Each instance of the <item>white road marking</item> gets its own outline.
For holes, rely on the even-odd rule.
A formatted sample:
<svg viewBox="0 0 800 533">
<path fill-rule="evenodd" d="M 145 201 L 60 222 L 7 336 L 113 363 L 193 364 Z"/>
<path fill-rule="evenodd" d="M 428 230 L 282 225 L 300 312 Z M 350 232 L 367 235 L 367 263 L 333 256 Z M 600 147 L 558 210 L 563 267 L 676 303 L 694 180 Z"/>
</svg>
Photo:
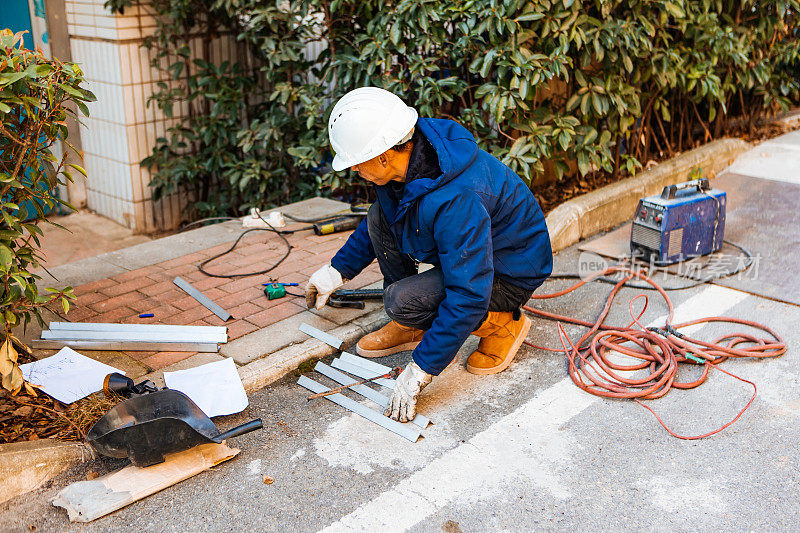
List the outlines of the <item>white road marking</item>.
<svg viewBox="0 0 800 533">
<path fill-rule="evenodd" d="M 569 497 L 571 493 L 552 472 L 554 466 L 566 460 L 576 446 L 568 432 L 560 430 L 561 426 L 597 401 L 598 397 L 582 392 L 567 377 L 538 393 L 527 402 L 466 442 L 448 451 L 388 490 L 327 527 L 323 532 L 356 531 L 404 531 L 424 520 L 457 499 L 461 502 L 482 500 L 501 490 L 505 483 L 516 480 L 535 485 L 559 498 Z M 675 311 L 675 323 L 705 316 L 720 315 L 749 296 L 745 293 L 718 286 L 710 286 L 677 307 Z"/>
</svg>

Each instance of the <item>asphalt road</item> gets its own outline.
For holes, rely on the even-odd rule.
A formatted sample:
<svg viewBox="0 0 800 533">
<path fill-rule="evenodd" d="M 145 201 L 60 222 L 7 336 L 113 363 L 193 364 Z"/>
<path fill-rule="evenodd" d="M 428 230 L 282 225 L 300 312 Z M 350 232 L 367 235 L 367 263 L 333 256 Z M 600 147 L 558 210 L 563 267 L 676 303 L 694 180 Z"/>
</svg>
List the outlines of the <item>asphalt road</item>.
<svg viewBox="0 0 800 533">
<path fill-rule="evenodd" d="M 306 402 L 307 391 L 296 385 L 296 374 L 251 395 L 249 408 L 241 414 L 216 420 L 223 429 L 257 416 L 264 419 L 265 429 L 231 441 L 242 450 L 238 457 L 88 525 L 69 524 L 65 512 L 48 503 L 59 489 L 91 470 L 102 472 L 122 466 L 120 461 L 98 461 L 56 479 L 48 487 L 0 506 L 0 530 L 51 531 L 405 531 L 524 531 L 533 530 L 626 531 L 655 530 L 796 531 L 800 515 L 800 460 L 793 450 L 800 438 L 800 327 L 800 306 L 718 284 L 669 293 L 676 307 L 675 322 L 716 314 L 762 321 L 784 336 L 790 350 L 783 357 L 769 360 L 729 360 L 722 367 L 757 384 L 759 393 L 750 409 L 726 431 L 701 441 L 686 441 L 671 437 L 647 410 L 631 401 L 605 400 L 582 392 L 566 376 L 564 356 L 524 347 L 510 369 L 495 376 L 472 376 L 463 367 L 478 339 L 471 338 L 451 366 L 426 389 L 418 409 L 435 422 L 417 443 L 409 442 L 325 400 Z M 677 433 L 702 434 L 730 420 L 750 400 L 751 387 L 713 370 L 706 384 L 689 391 L 672 390 L 665 398 L 648 403 Z M 547 310 L 591 319 L 599 312 L 610 286 L 593 283 L 565 297 L 536 304 Z M 529 340 L 549 346 L 559 345 L 554 323 L 535 319 Z M 616 324 L 629 323 L 628 301 L 642 291 L 623 288 L 607 321 Z M 652 291 L 642 324 L 658 323 L 665 313 L 664 304 Z M 715 324 L 696 329 L 692 335 L 709 340 L 741 328 Z M 556 271 L 575 271 L 579 253 L 571 248 L 556 257 Z M 389 366 L 409 360 L 406 352 L 381 361 Z M 546 292 L 567 285 L 566 281 L 552 281 L 541 289 Z M 800 284 L 800 272 L 785 271 L 785 275 Z M 685 368 L 678 377 L 686 379 L 698 369 Z M 574 339 L 581 328 L 567 327 Z M 273 477 L 274 484 L 264 484 L 263 476 Z"/>
</svg>

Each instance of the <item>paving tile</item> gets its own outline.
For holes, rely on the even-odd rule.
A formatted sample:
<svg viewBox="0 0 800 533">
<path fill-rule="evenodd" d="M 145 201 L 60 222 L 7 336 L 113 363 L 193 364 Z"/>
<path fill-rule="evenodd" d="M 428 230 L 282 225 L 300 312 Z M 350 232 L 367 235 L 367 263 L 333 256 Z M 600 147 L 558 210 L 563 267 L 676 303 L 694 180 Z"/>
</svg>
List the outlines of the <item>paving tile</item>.
<svg viewBox="0 0 800 533">
<path fill-rule="evenodd" d="M 304 308 L 301 307 L 292 302 L 286 302 L 247 317 L 247 321 L 252 323 L 259 327 L 264 327 L 273 324 L 293 315 L 304 311 Z"/>
<path fill-rule="evenodd" d="M 222 326 L 226 326 L 232 323 L 232 320 L 224 321 L 215 315 L 211 315 L 206 317 L 202 320 L 203 324 L 201 325 Z M 202 324 L 197 324 L 200 325 Z"/>
<path fill-rule="evenodd" d="M 120 323 L 124 320 L 138 315 L 138 313 L 127 307 L 122 307 L 116 307 L 112 310 L 93 316 L 90 320 L 91 322 L 108 323 Z"/>
<path fill-rule="evenodd" d="M 172 302 L 173 305 L 179 309 L 184 310 L 184 311 L 193 308 L 199 304 L 197 300 L 187 294 L 186 296 L 177 299 Z"/>
<path fill-rule="evenodd" d="M 69 311 L 66 316 L 70 321 L 75 322 L 81 322 L 91 318 L 92 317 L 97 316 L 98 313 L 92 309 L 88 307 L 78 305 L 76 306 L 71 305 Z"/>
<path fill-rule="evenodd" d="M 121 352 L 137 361 L 141 362 L 145 359 L 160 352 L 154 351 L 133 351 L 128 350 Z"/>
<path fill-rule="evenodd" d="M 138 289 L 139 292 L 148 296 L 153 296 L 164 292 L 176 287 L 172 281 L 164 281 L 156 283 L 155 282 L 151 285 Z"/>
<path fill-rule="evenodd" d="M 215 299 L 216 303 L 225 309 L 233 308 L 245 303 L 250 303 L 257 302 L 262 299 L 266 299 L 260 287 L 251 287 L 235 293 L 227 295 L 221 298 Z"/>
<path fill-rule="evenodd" d="M 178 276 L 183 277 L 190 273 L 193 273 L 197 271 L 197 265 L 193 263 L 182 265 L 165 270 L 164 274 L 170 278 L 168 279 L 173 279 Z"/>
<path fill-rule="evenodd" d="M 146 276 L 141 276 L 141 277 L 126 281 L 122 283 L 105 288 L 100 290 L 100 293 L 104 294 L 107 296 L 111 297 L 135 291 L 141 288 L 153 285 L 153 280 L 152 280 Z"/>
<path fill-rule="evenodd" d="M 119 307 L 127 305 L 142 298 L 142 295 L 134 292 L 130 292 L 119 296 L 111 297 L 96 303 L 90 305 L 91 308 L 99 313 L 103 313 L 108 312 Z"/>
<path fill-rule="evenodd" d="M 230 280 L 226 283 L 217 287 L 221 290 L 227 293 L 231 294 L 255 287 L 261 287 L 261 282 L 255 277 L 249 277 L 235 280 Z"/>
<path fill-rule="evenodd" d="M 84 306 L 88 306 L 108 299 L 108 296 L 102 293 L 98 292 L 90 292 L 88 293 L 82 294 L 77 297 L 77 301 L 76 303 Z"/>
<path fill-rule="evenodd" d="M 142 359 L 142 362 L 153 370 L 159 370 L 197 354 L 197 352 L 157 352 L 153 355 Z"/>
<path fill-rule="evenodd" d="M 163 272 L 163 269 L 155 265 L 140 268 L 117 275 L 111 278 L 119 283 L 133 280 Z"/>
<path fill-rule="evenodd" d="M 148 367 L 143 364 L 132 357 L 123 352 L 115 351 L 94 351 L 78 350 L 81 354 L 106 364 L 123 371 L 127 377 L 137 380 L 149 371 Z"/>
<path fill-rule="evenodd" d="M 244 320 L 238 320 L 233 322 L 228 325 L 228 333 L 229 341 L 239 338 L 250 333 L 259 329 L 258 326 Z"/>
<path fill-rule="evenodd" d="M 236 319 L 241 319 L 259 312 L 262 311 L 262 308 L 255 304 L 251 302 L 247 302 L 240 305 L 226 310 Z"/>
<path fill-rule="evenodd" d="M 319 316 L 306 311 L 302 311 L 281 321 L 259 329 L 249 334 L 229 342 L 220 347 L 220 354 L 231 357 L 239 364 L 244 364 L 276 351 L 290 344 L 307 340 L 308 336 L 297 329 L 301 323 L 305 322 L 324 331 L 336 328 L 335 324 Z"/>
<path fill-rule="evenodd" d="M 106 278 L 95 281 L 75 287 L 74 292 L 77 295 L 83 294 L 103 289 L 117 284 L 118 282 L 110 278 Z"/>
<path fill-rule="evenodd" d="M 206 317 L 212 315 L 212 312 L 206 308 L 200 305 L 196 307 L 169 317 L 170 321 L 174 324 L 189 324 L 198 320 L 204 319 Z"/>
<path fill-rule="evenodd" d="M 202 277 L 203 278 L 198 281 L 190 283 L 197 289 L 202 292 L 215 287 L 229 283 L 230 281 L 229 279 L 206 276 L 206 275 L 201 273 Z"/>
</svg>

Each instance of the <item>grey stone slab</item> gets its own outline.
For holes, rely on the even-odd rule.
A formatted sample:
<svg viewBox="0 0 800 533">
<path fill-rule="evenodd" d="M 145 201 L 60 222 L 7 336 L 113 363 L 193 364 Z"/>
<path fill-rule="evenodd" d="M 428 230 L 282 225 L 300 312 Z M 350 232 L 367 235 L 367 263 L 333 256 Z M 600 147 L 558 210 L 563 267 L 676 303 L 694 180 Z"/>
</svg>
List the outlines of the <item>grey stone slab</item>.
<svg viewBox="0 0 800 533">
<path fill-rule="evenodd" d="M 129 269 L 110 262 L 100 256 L 85 259 L 48 269 L 50 273 L 44 272 L 39 273 L 42 279 L 36 284 L 41 288 L 47 287 L 62 288 L 69 286 L 73 287 L 114 276 L 125 272 Z"/>
<path fill-rule="evenodd" d="M 297 329 L 304 322 L 319 329 L 326 331 L 336 328 L 336 324 L 308 311 L 305 311 L 234 340 L 221 347 L 220 353 L 225 356 L 232 357 L 237 364 L 245 364 L 278 350 L 290 344 L 307 340 L 308 336 Z"/>
<path fill-rule="evenodd" d="M 290 204 L 266 211 L 278 211 L 300 218 L 309 219 L 327 216 L 349 209 L 349 204 L 331 199 L 319 197 L 313 198 Z"/>
<path fill-rule="evenodd" d="M 225 243 L 234 241 L 242 231 L 240 221 L 229 221 L 184 232 L 102 255 L 97 257 L 112 264 L 131 270 L 173 259 Z"/>
</svg>

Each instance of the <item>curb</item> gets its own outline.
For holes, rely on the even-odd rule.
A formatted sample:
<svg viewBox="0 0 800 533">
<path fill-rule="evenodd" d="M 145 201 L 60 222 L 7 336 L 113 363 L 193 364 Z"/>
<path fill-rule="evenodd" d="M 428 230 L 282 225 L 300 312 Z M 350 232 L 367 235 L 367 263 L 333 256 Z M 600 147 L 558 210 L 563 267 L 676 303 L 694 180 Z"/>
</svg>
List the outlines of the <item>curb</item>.
<svg viewBox="0 0 800 533">
<path fill-rule="evenodd" d="M 50 439 L 39 441 L 33 441 L 0 445 L 0 477 L 3 481 L 0 485 L 0 503 L 35 489 L 73 465 L 88 461 L 96 457 L 94 450 L 87 444 L 83 443 L 59 441 Z"/>
<path fill-rule="evenodd" d="M 551 245 L 554 253 L 562 250 L 581 240 L 618 225 L 630 219 L 640 199 L 645 196 L 660 193 L 664 186 L 675 184 L 684 181 L 693 170 L 700 169 L 706 176 L 713 177 L 727 166 L 740 154 L 751 148 L 752 144 L 740 139 L 728 138 L 717 140 L 692 150 L 685 152 L 635 176 L 616 182 L 563 203 L 551 211 L 545 219 L 550 233 Z"/>
<path fill-rule="evenodd" d="M 310 338 L 304 342 L 287 346 L 265 357 L 257 359 L 245 365 L 239 367 L 238 371 L 246 391 L 250 392 L 264 387 L 282 378 L 299 367 L 303 363 L 319 359 L 337 353 L 337 349 L 314 338 Z M 343 340 L 343 346 L 353 344 L 364 335 L 378 329 L 386 324 L 389 320 L 383 309 L 378 309 L 356 319 L 349 323 L 326 332 Z"/>
</svg>

